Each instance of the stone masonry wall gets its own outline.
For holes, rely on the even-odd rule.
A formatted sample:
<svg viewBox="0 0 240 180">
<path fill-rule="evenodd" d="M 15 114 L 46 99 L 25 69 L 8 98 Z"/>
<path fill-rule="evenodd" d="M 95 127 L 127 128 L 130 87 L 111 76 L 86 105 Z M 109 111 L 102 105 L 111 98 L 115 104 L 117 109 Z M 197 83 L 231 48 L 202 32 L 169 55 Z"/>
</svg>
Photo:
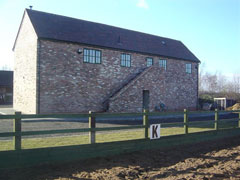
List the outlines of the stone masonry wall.
<svg viewBox="0 0 240 180">
<path fill-rule="evenodd" d="M 184 108 L 191 109 L 196 109 L 197 101 L 197 87 L 195 83 L 196 79 L 192 78 L 192 74 L 187 74 L 184 72 L 179 71 L 179 69 L 185 67 L 185 62 L 177 64 L 173 63 L 175 66 L 168 67 L 167 71 L 162 68 L 156 67 L 151 68 L 149 72 L 145 74 L 135 81 L 128 87 L 114 97 L 110 99 L 110 103 L 109 107 L 111 112 L 117 112 L 121 111 L 128 112 L 142 112 L 143 104 L 143 90 L 149 90 L 150 94 L 149 109 L 151 111 L 155 111 L 157 106 L 159 107 L 160 103 L 164 103 L 168 110 L 183 110 Z M 170 65 L 172 60 L 168 60 L 168 64 Z"/>
<path fill-rule="evenodd" d="M 13 89 L 14 95 L 13 94 L 14 99 L 13 106 L 16 111 L 21 111 L 24 113 L 33 113 L 33 114 L 37 112 L 37 55 L 37 36 L 34 30 L 27 13 L 24 13 L 24 15 L 22 23 L 15 46 L 14 53 L 14 91 Z"/>
<path fill-rule="evenodd" d="M 150 110 L 153 110 L 155 105 L 163 102 L 171 109 L 192 108 L 196 108 L 197 100 L 197 69 L 195 69 L 196 63 L 152 56 L 130 52 L 119 51 L 108 49 L 92 47 L 72 43 L 68 43 L 46 40 L 40 40 L 40 63 L 40 113 L 73 113 L 93 111 L 93 112 L 105 110 L 103 103 L 124 81 L 135 74 L 142 68 L 146 68 L 146 57 L 150 57 L 154 58 L 154 67 L 151 71 L 140 78 L 120 96 L 114 100 L 110 100 L 109 112 L 115 112 L 119 111 L 124 112 L 132 112 L 141 111 L 142 105 L 142 89 L 150 90 Z M 83 62 L 83 54 L 77 54 L 78 49 L 82 49 L 87 48 L 101 50 L 102 54 L 102 60 L 101 64 L 92 64 Z M 131 54 L 131 67 L 120 67 L 120 59 L 121 53 Z M 160 69 L 158 62 L 159 58 L 167 60 L 167 70 Z M 188 75 L 185 71 L 185 63 L 192 63 L 192 73 Z"/>
</svg>

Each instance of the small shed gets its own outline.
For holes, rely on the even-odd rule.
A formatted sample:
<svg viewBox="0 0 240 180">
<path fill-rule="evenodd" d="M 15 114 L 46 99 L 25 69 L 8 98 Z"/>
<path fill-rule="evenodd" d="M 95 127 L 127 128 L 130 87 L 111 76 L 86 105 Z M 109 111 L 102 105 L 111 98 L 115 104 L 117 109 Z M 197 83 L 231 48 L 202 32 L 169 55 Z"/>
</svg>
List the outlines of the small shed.
<svg viewBox="0 0 240 180">
<path fill-rule="evenodd" d="M 0 71 L 0 104 L 12 104 L 13 98 L 13 71 Z"/>
<path fill-rule="evenodd" d="M 220 98 L 214 98 L 214 103 L 216 107 L 220 110 L 224 110 L 228 107 L 233 106 L 236 102 L 235 100 L 224 97 Z"/>
</svg>

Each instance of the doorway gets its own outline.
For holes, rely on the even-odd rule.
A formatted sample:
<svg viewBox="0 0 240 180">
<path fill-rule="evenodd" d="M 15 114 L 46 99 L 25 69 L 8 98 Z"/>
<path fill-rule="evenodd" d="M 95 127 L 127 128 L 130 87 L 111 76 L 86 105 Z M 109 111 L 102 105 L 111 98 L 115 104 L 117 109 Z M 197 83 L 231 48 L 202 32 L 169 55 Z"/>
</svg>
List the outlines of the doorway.
<svg viewBox="0 0 240 180">
<path fill-rule="evenodd" d="M 143 109 L 145 109 L 149 110 L 149 101 L 150 97 L 149 99 L 150 94 L 149 96 L 149 90 L 143 90 Z"/>
</svg>

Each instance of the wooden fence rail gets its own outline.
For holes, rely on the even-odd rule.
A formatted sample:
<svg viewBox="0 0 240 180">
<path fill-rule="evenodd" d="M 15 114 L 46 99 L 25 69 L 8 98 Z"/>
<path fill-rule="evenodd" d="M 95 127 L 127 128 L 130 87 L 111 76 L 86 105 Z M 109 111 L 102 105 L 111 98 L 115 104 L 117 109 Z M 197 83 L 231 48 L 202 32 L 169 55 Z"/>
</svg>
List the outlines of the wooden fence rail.
<svg viewBox="0 0 240 180">
<path fill-rule="evenodd" d="M 149 113 L 148 110 L 144 109 L 143 113 L 119 113 L 115 114 L 111 113 L 107 114 L 94 113 L 90 111 L 88 114 L 59 114 L 37 115 L 24 115 L 19 112 L 15 112 L 15 115 L 0 115 L 0 119 L 14 119 L 13 128 L 13 132 L 8 132 L 0 133 L 0 137 L 8 137 L 13 136 L 14 146 L 14 150 L 18 151 L 22 149 L 22 136 L 36 135 L 57 134 L 66 133 L 89 132 L 89 144 L 96 144 L 96 131 L 113 131 L 117 130 L 138 129 L 144 129 L 144 138 L 147 139 L 149 138 L 149 116 L 160 115 L 173 115 L 179 114 L 183 115 L 183 122 L 167 123 L 163 123 L 168 125 L 175 124 L 179 124 L 183 125 L 184 129 L 184 134 L 189 134 L 189 124 L 209 122 L 214 122 L 214 129 L 219 131 L 219 112 L 230 112 L 228 111 L 219 111 L 217 108 L 214 113 L 215 115 L 215 121 L 201 121 L 189 122 L 189 114 L 193 114 L 196 112 L 190 112 L 184 108 L 184 112 L 165 113 Z M 84 118 L 88 117 L 89 128 L 76 129 L 67 129 L 53 130 L 31 131 L 25 131 L 23 132 L 21 127 L 22 123 L 22 119 L 37 118 L 50 118 L 48 117 L 55 118 Z M 143 125 L 138 125 L 118 127 L 114 127 L 96 128 L 96 117 L 113 117 L 119 116 L 123 117 L 124 116 L 142 116 L 143 121 Z M 232 112 L 239 113 L 239 119 L 222 119 L 225 120 L 238 120 L 238 127 L 240 127 L 240 111 L 229 111 Z M 201 111 L 197 113 L 202 113 Z"/>
</svg>

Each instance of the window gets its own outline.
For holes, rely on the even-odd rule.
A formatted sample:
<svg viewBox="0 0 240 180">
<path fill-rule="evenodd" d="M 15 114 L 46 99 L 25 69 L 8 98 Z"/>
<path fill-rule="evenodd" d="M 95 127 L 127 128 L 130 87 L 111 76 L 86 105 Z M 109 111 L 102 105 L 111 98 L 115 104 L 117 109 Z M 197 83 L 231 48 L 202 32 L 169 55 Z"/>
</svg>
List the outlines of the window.
<svg viewBox="0 0 240 180">
<path fill-rule="evenodd" d="M 187 73 L 191 74 L 192 72 L 192 64 L 186 64 L 186 73 Z"/>
<path fill-rule="evenodd" d="M 88 63 L 99 64 L 101 63 L 101 51 L 99 50 L 88 49 L 84 49 L 84 62 Z"/>
<path fill-rule="evenodd" d="M 153 58 L 146 58 L 147 67 L 149 67 L 153 65 Z"/>
<path fill-rule="evenodd" d="M 159 66 L 165 69 L 166 71 L 167 67 L 167 61 L 162 59 L 160 59 L 159 62 Z"/>
<path fill-rule="evenodd" d="M 131 55 L 127 54 L 121 54 L 121 66 L 126 67 L 131 67 Z"/>
</svg>

